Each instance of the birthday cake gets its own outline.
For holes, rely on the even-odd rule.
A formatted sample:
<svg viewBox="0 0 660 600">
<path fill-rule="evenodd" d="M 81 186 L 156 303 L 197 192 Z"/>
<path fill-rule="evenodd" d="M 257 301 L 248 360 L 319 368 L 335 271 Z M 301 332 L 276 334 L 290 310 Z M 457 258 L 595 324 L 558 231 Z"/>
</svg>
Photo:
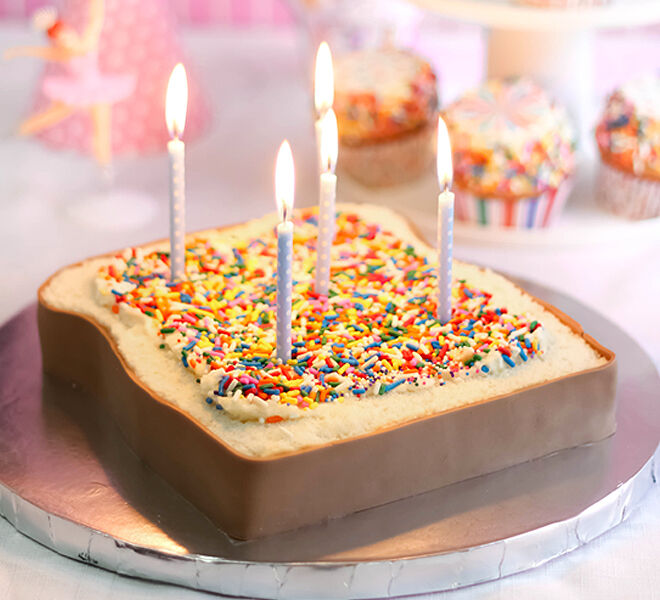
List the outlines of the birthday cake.
<svg viewBox="0 0 660 600">
<path fill-rule="evenodd" d="M 170 283 L 168 242 L 156 243 L 88 260 L 62 269 L 43 284 L 39 294 L 39 323 L 45 371 L 86 388 L 111 415 L 136 453 L 231 536 L 244 539 L 278 532 L 371 507 L 606 437 L 614 432 L 615 359 L 613 353 L 585 334 L 577 323 L 494 272 L 455 260 L 451 320 L 443 325 L 436 318 L 436 253 L 419 239 L 403 219 L 382 207 L 343 205 L 338 210 L 329 295 L 320 297 L 313 290 L 317 220 L 315 209 L 299 211 L 295 217 L 292 318 L 293 352 L 286 364 L 275 359 L 275 217 L 269 217 L 226 229 L 207 231 L 187 236 L 186 281 Z"/>
</svg>

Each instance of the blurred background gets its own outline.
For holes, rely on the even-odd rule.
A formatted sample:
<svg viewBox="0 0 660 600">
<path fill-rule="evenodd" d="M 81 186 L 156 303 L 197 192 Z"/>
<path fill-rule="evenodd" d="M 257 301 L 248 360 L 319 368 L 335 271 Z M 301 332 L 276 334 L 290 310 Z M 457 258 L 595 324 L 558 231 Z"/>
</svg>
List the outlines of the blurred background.
<svg viewBox="0 0 660 600">
<path fill-rule="evenodd" d="M 296 166 L 296 205 L 318 203 L 318 171 L 314 125 L 314 58 L 319 41 L 328 40 L 335 60 L 336 108 L 340 126 L 338 201 L 369 202 L 393 207 L 408 217 L 429 241 L 434 242 L 438 188 L 433 159 L 433 132 L 423 137 L 439 108 L 450 120 L 457 170 L 467 159 L 468 171 L 456 173 L 457 209 L 455 256 L 553 287 L 577 298 L 633 335 L 660 366 L 660 260 L 660 3 L 656 0 L 372 0 L 106 0 L 104 23 L 89 54 L 99 65 L 52 64 L 34 56 L 12 55 L 12 47 L 53 47 L 65 39 L 55 25 L 59 20 L 80 33 L 88 26 L 91 0 L 61 0 L 56 18 L 42 11 L 35 28 L 32 17 L 45 3 L 38 0 L 0 0 L 0 80 L 0 322 L 35 300 L 38 286 L 58 268 L 93 255 L 168 236 L 168 135 L 164 117 L 166 81 L 175 63 L 183 60 L 189 75 L 190 97 L 186 129 L 187 231 L 245 221 L 274 210 L 273 175 L 276 150 L 284 137 L 290 139 Z M 56 93 L 52 88 L 63 68 L 115 76 L 108 132 L 111 161 L 95 151 L 94 124 L 105 114 L 77 110 L 29 135 L 18 135 L 26 120 L 53 107 L 53 99 L 91 92 L 74 87 Z M 542 91 L 527 90 L 522 100 L 507 82 L 477 90 L 485 81 L 519 76 L 535 81 Z M 526 175 L 534 167 L 533 181 L 561 179 L 528 193 L 500 187 Z M 660 583 L 651 568 L 652 553 L 630 553 L 642 558 L 631 572 L 657 588 Z M 636 528 L 646 528 L 649 541 L 660 532 L 657 491 L 654 508 Z M 491 167 L 503 176 L 493 187 L 474 190 L 483 170 Z M 476 117 L 459 102 L 478 99 L 483 101 Z M 506 128 L 494 127 L 493 114 L 506 115 Z M 611 549 L 613 562 L 623 554 L 622 546 Z M 599 586 L 595 559 L 590 584 Z M 392 52 L 398 53 L 400 69 L 392 68 Z M 600 598 L 612 597 L 602 583 Z M 522 128 L 510 124 L 525 116 Z M 565 164 L 552 161 L 555 150 Z M 489 163 L 493 154 L 505 163 Z M 541 205 L 548 221 L 538 218 Z"/>
</svg>

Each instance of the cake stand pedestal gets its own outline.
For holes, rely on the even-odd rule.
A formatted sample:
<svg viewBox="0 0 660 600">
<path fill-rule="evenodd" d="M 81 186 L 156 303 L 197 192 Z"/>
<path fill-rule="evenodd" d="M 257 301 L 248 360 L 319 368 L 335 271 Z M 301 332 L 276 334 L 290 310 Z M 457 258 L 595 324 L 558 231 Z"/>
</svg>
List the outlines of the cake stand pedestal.
<svg viewBox="0 0 660 600">
<path fill-rule="evenodd" d="M 582 150 L 592 153 L 591 129 L 596 117 L 594 87 L 594 33 L 596 29 L 611 29 L 647 25 L 660 22 L 660 3 L 649 0 L 638 0 L 627 2 L 614 0 L 601 6 L 558 8 L 548 8 L 524 5 L 511 0 L 410 0 L 419 6 L 446 16 L 482 25 L 489 29 L 487 53 L 487 76 L 492 77 L 530 76 L 548 88 L 556 98 L 566 105 L 578 125 Z"/>
<path fill-rule="evenodd" d="M 660 439 L 660 376 L 638 343 L 613 324 L 573 299 L 541 286 L 519 281 L 531 293 L 558 306 L 579 321 L 589 333 L 616 352 L 619 365 L 617 433 L 601 442 L 555 453 L 547 457 L 410 498 L 306 528 L 258 540 L 237 543 L 213 527 L 207 519 L 139 461 L 104 414 L 96 411 L 96 402 L 77 389 L 42 375 L 34 305 L 28 308 L 0 327 L 0 513 L 24 534 L 68 557 L 122 574 L 235 596 L 258 598 L 368 598 L 391 597 L 457 588 L 496 579 L 534 567 L 582 546 L 626 519 L 660 477 L 658 446 Z"/>
</svg>

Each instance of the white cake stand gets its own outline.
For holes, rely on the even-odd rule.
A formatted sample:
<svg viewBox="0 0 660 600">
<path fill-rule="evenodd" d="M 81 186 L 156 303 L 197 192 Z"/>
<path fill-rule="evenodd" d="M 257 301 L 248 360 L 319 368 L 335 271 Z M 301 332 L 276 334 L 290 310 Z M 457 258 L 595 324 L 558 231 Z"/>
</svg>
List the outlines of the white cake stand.
<svg viewBox="0 0 660 600">
<path fill-rule="evenodd" d="M 590 131 L 597 113 L 594 109 L 594 34 L 596 30 L 648 25 L 660 22 L 660 2 L 651 0 L 623 1 L 612 0 L 610 4 L 600 6 L 567 8 L 545 8 L 520 4 L 510 0 L 410 0 L 421 7 L 446 16 L 482 25 L 489 28 L 487 55 L 487 76 L 494 77 L 529 75 L 551 90 L 554 96 L 566 105 L 579 126 L 583 151 L 593 151 L 593 145 L 589 139 Z"/>
</svg>

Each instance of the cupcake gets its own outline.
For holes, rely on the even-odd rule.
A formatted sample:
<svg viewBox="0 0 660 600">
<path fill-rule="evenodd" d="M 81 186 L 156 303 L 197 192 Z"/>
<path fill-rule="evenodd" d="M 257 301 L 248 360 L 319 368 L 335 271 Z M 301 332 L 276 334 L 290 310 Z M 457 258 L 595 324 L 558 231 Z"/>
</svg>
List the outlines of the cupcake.
<svg viewBox="0 0 660 600">
<path fill-rule="evenodd" d="M 404 50 L 389 48 L 360 50 L 340 57 L 335 61 L 335 95 L 334 108 L 337 116 L 340 147 L 338 166 L 360 182 L 372 186 L 390 185 L 414 179 L 430 167 L 433 162 L 435 149 L 435 120 L 437 116 L 438 102 L 436 77 L 428 63 L 412 53 Z"/>
<path fill-rule="evenodd" d="M 456 194 L 455 214 L 457 220 L 495 227 L 535 228 L 549 226 L 560 212 L 571 186 L 571 176 L 575 163 L 573 130 L 564 109 L 550 99 L 544 90 L 528 79 L 503 80 L 494 79 L 475 90 L 469 92 L 447 107 L 443 114 L 451 137 L 454 165 L 454 190 Z"/>
<path fill-rule="evenodd" d="M 608 98 L 604 112 L 596 128 L 596 138 L 601 158 L 601 165 L 597 188 L 597 200 L 610 211 L 631 219 L 642 219 L 660 216 L 660 76 L 648 76 L 626 84 L 613 92 Z"/>
</svg>

